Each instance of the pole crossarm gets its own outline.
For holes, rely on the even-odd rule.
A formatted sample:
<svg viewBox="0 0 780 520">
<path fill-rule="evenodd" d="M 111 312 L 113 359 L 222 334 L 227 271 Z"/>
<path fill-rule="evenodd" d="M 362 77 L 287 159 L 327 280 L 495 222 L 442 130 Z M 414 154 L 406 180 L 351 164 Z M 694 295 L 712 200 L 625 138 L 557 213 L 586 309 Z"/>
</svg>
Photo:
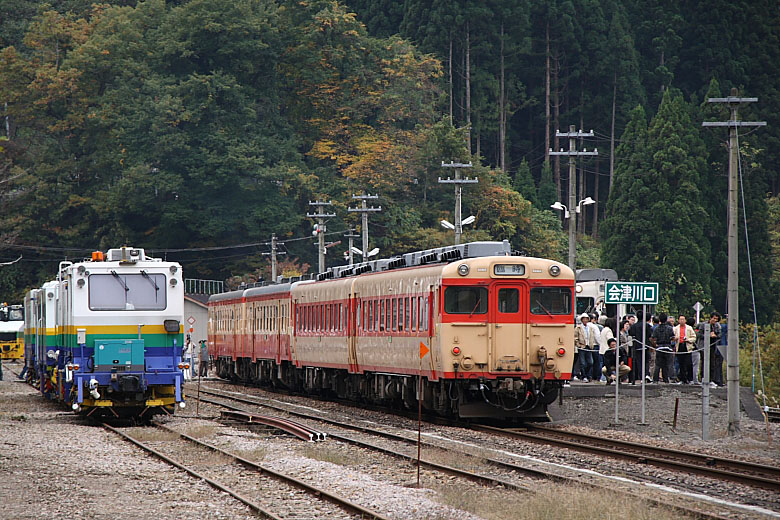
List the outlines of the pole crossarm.
<svg viewBox="0 0 780 520">
<path fill-rule="evenodd" d="M 594 135 L 592 130 L 588 132 L 584 132 L 582 130 L 578 131 L 574 131 L 566 132 L 556 131 L 556 137 L 572 137 L 576 138 L 581 137 L 593 137 Z"/>
<path fill-rule="evenodd" d="M 737 104 L 757 102 L 759 98 L 755 97 L 744 97 L 731 96 L 723 98 L 708 98 L 707 101 L 711 103 L 720 103 Z"/>
<path fill-rule="evenodd" d="M 568 151 L 566 150 L 558 152 L 551 151 L 547 152 L 552 156 L 599 156 L 597 149 L 593 151 Z"/>
<path fill-rule="evenodd" d="M 440 177 L 438 179 L 438 183 L 445 184 L 475 184 L 479 182 L 478 178 L 469 178 L 469 177 L 458 179 L 449 178 L 444 179 Z"/>
<path fill-rule="evenodd" d="M 732 121 L 724 121 L 722 122 L 702 122 L 702 127 L 762 127 L 767 125 L 766 121 L 758 122 Z"/>
</svg>

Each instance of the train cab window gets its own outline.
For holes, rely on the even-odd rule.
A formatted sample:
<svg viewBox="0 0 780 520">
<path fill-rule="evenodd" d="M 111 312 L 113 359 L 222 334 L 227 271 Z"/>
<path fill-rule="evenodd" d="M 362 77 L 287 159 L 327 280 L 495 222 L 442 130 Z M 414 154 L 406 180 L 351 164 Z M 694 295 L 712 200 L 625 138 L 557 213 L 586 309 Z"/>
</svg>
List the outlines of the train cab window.
<svg viewBox="0 0 780 520">
<path fill-rule="evenodd" d="M 499 289 L 498 296 L 498 311 L 501 313 L 517 313 L 519 309 L 519 293 L 518 289 L 510 288 L 506 288 L 502 289 Z"/>
<path fill-rule="evenodd" d="M 90 274 L 89 279 L 89 310 L 103 311 L 116 310 L 166 310 L 166 291 L 167 285 L 165 275 L 152 273 L 141 272 L 141 274 L 119 274 L 114 270 L 109 274 Z"/>
<path fill-rule="evenodd" d="M 530 310 L 532 314 L 541 315 L 562 315 L 571 314 L 572 310 L 571 306 L 572 292 L 570 288 L 549 287 L 547 288 L 533 288 L 530 292 Z"/>
<path fill-rule="evenodd" d="M 449 314 L 466 314 L 470 315 L 477 314 L 485 314 L 487 311 L 488 290 L 484 287 L 462 286 L 451 286 L 446 288 L 445 293 L 445 312 Z"/>
</svg>

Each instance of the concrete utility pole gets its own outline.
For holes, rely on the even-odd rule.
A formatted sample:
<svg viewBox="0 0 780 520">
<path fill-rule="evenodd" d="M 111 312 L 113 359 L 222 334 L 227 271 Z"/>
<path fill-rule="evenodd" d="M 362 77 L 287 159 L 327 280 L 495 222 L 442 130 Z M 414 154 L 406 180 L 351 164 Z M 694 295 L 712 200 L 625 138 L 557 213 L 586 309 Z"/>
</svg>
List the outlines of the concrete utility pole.
<svg viewBox="0 0 780 520">
<path fill-rule="evenodd" d="M 335 213 L 326 213 L 323 207 L 332 205 L 332 202 L 314 201 L 315 202 L 310 201 L 309 205 L 315 208 L 316 213 L 307 213 L 307 217 L 312 218 L 317 218 L 318 222 L 315 234 L 318 238 L 318 272 L 321 273 L 325 271 L 325 256 L 326 250 L 324 241 L 326 228 L 325 219 L 335 217 Z"/>
<path fill-rule="evenodd" d="M 347 234 L 344 235 L 345 238 L 348 238 L 348 261 L 350 266 L 354 265 L 353 256 L 353 252 L 352 250 L 354 246 L 354 238 L 360 238 L 360 235 L 354 234 L 354 228 L 350 228 Z"/>
<path fill-rule="evenodd" d="M 383 207 L 367 207 L 367 200 L 376 200 L 380 197 L 377 195 L 369 195 L 364 192 L 362 195 L 352 195 L 352 200 L 361 200 L 361 206 L 358 208 L 348 208 L 348 212 L 361 213 L 361 225 L 363 261 L 367 260 L 367 256 L 369 251 L 368 214 L 372 212 L 380 212 Z M 350 263 L 352 258 L 350 255 Z"/>
<path fill-rule="evenodd" d="M 462 184 L 475 184 L 479 182 L 478 178 L 460 177 L 460 168 L 472 168 L 472 163 L 453 163 L 455 162 L 446 163 L 442 162 L 441 166 L 447 168 L 453 168 L 455 172 L 455 179 L 448 178 L 446 179 L 438 178 L 438 183 L 445 184 L 455 184 L 455 210 L 454 223 L 455 245 L 460 244 L 460 240 L 462 233 L 462 217 L 461 210 Z"/>
<path fill-rule="evenodd" d="M 745 122 L 737 120 L 738 105 L 759 101 L 757 98 L 739 98 L 737 89 L 733 88 L 729 97 L 723 98 L 709 98 L 708 103 L 723 103 L 729 106 L 731 117 L 729 121 L 715 122 L 702 122 L 703 127 L 729 127 L 728 216 L 728 270 L 727 293 L 728 316 L 727 323 L 727 386 L 728 432 L 730 436 L 736 435 L 740 429 L 739 372 L 739 361 L 738 278 L 738 241 L 737 234 L 738 212 L 738 162 L 737 128 L 765 126 L 767 122 Z"/>
<path fill-rule="evenodd" d="M 283 251 L 278 251 L 278 247 L 285 244 L 278 242 L 275 234 L 272 234 L 271 243 L 271 253 L 261 253 L 264 255 L 269 255 L 271 259 L 271 282 L 276 284 L 277 276 L 277 255 L 283 255 L 287 253 Z"/>
<path fill-rule="evenodd" d="M 570 125 L 568 133 L 557 131 L 556 137 L 569 137 L 569 151 L 562 150 L 557 152 L 550 150 L 548 155 L 555 156 L 569 156 L 569 187 L 568 191 L 569 201 L 568 205 L 569 213 L 568 233 L 569 237 L 568 263 L 571 269 L 576 272 L 576 216 L 577 212 L 576 187 L 576 165 L 575 158 L 578 156 L 594 156 L 598 155 L 597 149 L 589 153 L 586 149 L 582 151 L 576 151 L 576 139 L 583 137 L 594 137 L 593 132 L 576 131 L 575 125 Z"/>
</svg>

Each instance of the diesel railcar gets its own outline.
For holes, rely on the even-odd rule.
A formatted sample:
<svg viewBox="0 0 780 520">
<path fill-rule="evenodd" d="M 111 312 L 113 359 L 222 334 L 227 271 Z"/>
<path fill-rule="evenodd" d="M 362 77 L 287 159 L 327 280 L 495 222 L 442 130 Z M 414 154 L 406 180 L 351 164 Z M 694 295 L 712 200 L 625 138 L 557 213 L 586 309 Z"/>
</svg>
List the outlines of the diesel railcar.
<svg viewBox="0 0 780 520">
<path fill-rule="evenodd" d="M 183 288 L 180 265 L 146 256 L 144 249 L 124 247 L 93 253 L 91 259 L 78 262 L 61 262 L 56 279 L 28 293 L 25 300 L 26 361 L 30 379 L 47 398 L 65 403 L 78 413 L 96 416 L 146 418 L 159 413 L 173 413 L 177 405 L 184 407 L 182 350 L 183 338 Z"/>
<path fill-rule="evenodd" d="M 9 305 L 6 303 L 0 303 L 0 359 L 18 360 L 24 357 L 24 313 L 22 305 Z"/>
<path fill-rule="evenodd" d="M 410 253 L 396 258 L 334 268 L 318 275 L 317 280 L 295 281 L 213 295 L 209 301 L 209 342 L 220 377 L 276 386 L 307 393 L 336 395 L 353 401 L 417 407 L 417 377 L 422 378 L 422 405 L 428 410 L 447 416 L 509 419 L 541 417 L 571 374 L 573 355 L 574 300 L 574 273 L 565 265 L 549 260 L 512 255 L 507 241 L 473 243 Z"/>
</svg>

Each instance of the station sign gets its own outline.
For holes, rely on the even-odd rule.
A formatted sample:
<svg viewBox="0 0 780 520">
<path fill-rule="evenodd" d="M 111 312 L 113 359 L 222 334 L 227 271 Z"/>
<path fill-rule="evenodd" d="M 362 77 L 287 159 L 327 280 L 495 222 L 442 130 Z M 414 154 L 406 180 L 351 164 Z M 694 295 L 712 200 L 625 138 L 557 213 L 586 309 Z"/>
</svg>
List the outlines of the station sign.
<svg viewBox="0 0 780 520">
<path fill-rule="evenodd" d="M 658 304 L 659 294 L 658 282 L 611 282 L 607 281 L 605 285 L 605 303 L 612 304 L 654 305 Z"/>
</svg>

